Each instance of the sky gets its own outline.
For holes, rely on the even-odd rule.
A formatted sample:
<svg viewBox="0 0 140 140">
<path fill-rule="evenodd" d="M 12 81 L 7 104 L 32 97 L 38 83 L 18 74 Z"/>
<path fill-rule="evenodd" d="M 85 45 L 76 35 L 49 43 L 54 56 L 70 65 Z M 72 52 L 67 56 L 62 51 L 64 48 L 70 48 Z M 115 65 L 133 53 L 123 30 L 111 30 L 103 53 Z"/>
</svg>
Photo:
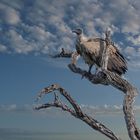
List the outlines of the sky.
<svg viewBox="0 0 140 140">
<path fill-rule="evenodd" d="M 75 51 L 75 40 L 76 36 L 72 33 L 72 30 L 79 27 L 83 29 L 85 35 L 92 37 L 104 37 L 104 33 L 107 28 L 111 29 L 112 36 L 112 40 L 128 61 L 128 72 L 123 76 L 140 91 L 140 87 L 139 83 L 140 79 L 139 72 L 140 74 L 140 12 L 140 1 L 138 0 L 89 0 L 11 0 L 0 0 L 0 97 L 0 128 L 6 133 L 14 130 L 31 130 L 43 132 L 75 132 L 79 133 L 83 132 L 92 133 L 92 130 L 87 126 L 81 122 L 67 114 L 53 108 L 41 111 L 36 111 L 32 109 L 36 103 L 34 102 L 37 94 L 41 89 L 54 83 L 57 83 L 64 87 L 79 104 L 84 111 L 102 121 L 118 132 L 120 128 L 120 124 L 124 123 L 124 119 L 122 111 L 123 95 L 121 92 L 110 86 L 94 85 L 85 79 L 81 79 L 81 76 L 73 73 L 67 67 L 71 60 L 67 58 L 52 58 L 49 56 L 59 53 L 62 47 L 69 51 Z M 136 117 L 139 125 L 140 123 L 139 113 L 140 111 L 140 97 L 139 94 L 136 98 L 135 107 Z M 41 103 L 45 103 L 52 100 L 54 98 L 50 95 L 39 102 Z M 82 59 L 78 63 L 83 69 L 87 70 L 87 67 Z M 115 123 L 113 124 L 108 120 L 111 120 Z"/>
</svg>

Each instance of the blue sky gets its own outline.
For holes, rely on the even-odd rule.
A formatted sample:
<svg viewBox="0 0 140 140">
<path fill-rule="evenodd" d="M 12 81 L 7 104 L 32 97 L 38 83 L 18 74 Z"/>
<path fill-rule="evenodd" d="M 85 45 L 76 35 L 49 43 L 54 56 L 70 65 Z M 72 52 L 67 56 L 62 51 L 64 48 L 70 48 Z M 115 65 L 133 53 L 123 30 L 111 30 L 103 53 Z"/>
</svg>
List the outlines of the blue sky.
<svg viewBox="0 0 140 140">
<path fill-rule="evenodd" d="M 69 51 L 73 51 L 74 49 L 75 36 L 72 34 L 71 30 L 78 27 L 83 28 L 84 32 L 87 36 L 104 37 L 104 32 L 108 27 L 112 32 L 112 38 L 116 45 L 124 56 L 129 59 L 128 64 L 128 72 L 123 76 L 136 86 L 140 90 L 139 80 L 140 81 L 139 75 L 140 71 L 140 17 L 139 13 L 140 7 L 140 0 L 105 0 L 54 0 L 0 0 L 0 96 L 1 94 L 0 103 L 0 120 L 1 128 L 14 128 L 42 130 L 60 132 L 65 131 L 65 127 L 72 131 L 78 130 L 78 126 L 82 123 L 67 115 L 52 109 L 45 112 L 34 112 L 32 109 L 37 92 L 41 90 L 44 87 L 54 83 L 58 83 L 66 89 L 72 96 L 86 111 L 92 115 L 108 113 L 118 115 L 123 119 L 123 115 L 121 113 L 123 98 L 123 94 L 119 91 L 111 87 L 112 86 L 92 85 L 90 82 L 71 72 L 66 66 L 70 63 L 70 59 L 64 58 L 53 59 L 48 56 L 51 54 L 55 54 L 60 51 L 62 47 Z M 140 98 L 139 95 L 136 99 L 136 111 L 140 112 Z M 81 131 L 86 130 L 90 132 L 90 129 L 83 124 Z M 87 70 L 87 66 L 83 64 L 82 59 L 80 62 L 82 68 Z M 72 130 L 72 122 L 74 122 L 75 130 Z M 49 97 L 42 101 L 43 102 L 53 98 Z M 59 120 L 58 127 L 54 124 Z M 61 130 L 59 126 L 61 122 Z"/>
</svg>

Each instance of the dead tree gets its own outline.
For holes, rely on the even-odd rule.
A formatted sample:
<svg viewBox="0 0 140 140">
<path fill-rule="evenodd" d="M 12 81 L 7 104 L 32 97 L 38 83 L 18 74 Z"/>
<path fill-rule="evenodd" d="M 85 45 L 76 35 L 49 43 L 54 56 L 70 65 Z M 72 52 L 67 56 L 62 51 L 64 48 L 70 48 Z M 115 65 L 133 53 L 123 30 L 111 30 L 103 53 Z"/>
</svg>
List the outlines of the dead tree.
<svg viewBox="0 0 140 140">
<path fill-rule="evenodd" d="M 55 97 L 53 102 L 40 105 L 35 107 L 36 110 L 52 107 L 55 107 L 60 108 L 64 111 L 68 112 L 73 116 L 81 120 L 87 124 L 94 129 L 100 132 L 105 135 L 112 140 L 120 140 L 111 130 L 101 123 L 90 116 L 86 115 L 88 114 L 83 113 L 83 112 L 80 107 L 76 102 L 70 95 L 67 91 L 57 84 L 54 84 L 50 86 L 43 89 L 42 90 L 39 94 L 37 98 L 37 99 L 41 98 L 44 94 L 53 93 L 53 91 L 59 91 L 60 94 L 66 98 L 68 102 L 72 105 L 73 108 L 71 108 L 66 104 L 62 102 L 59 98 L 59 96 L 55 93 L 54 95 Z"/>
<path fill-rule="evenodd" d="M 95 84 L 110 85 L 116 88 L 124 93 L 123 109 L 126 125 L 128 132 L 128 134 L 131 140 L 140 140 L 140 131 L 138 127 L 137 126 L 136 121 L 134 115 L 133 105 L 134 101 L 135 98 L 138 93 L 136 88 L 133 86 L 126 80 L 117 74 L 107 70 L 106 68 L 108 61 L 108 49 L 111 42 L 109 33 L 106 33 L 106 45 L 103 52 L 102 61 L 102 71 L 100 71 L 96 74 L 92 74 L 78 67 L 74 64 L 69 64 L 68 66 L 71 71 L 77 74 L 84 75 L 84 77 L 92 83 Z M 55 98 L 54 102 L 51 103 L 47 103 L 36 107 L 37 110 L 44 108 L 55 107 L 61 108 L 63 110 L 68 112 L 75 117 L 83 121 L 94 129 L 100 132 L 105 135 L 112 140 L 120 140 L 111 130 L 101 123 L 93 118 L 82 112 L 82 111 L 80 107 L 76 102 L 63 88 L 56 84 L 54 84 L 50 86 L 45 88 L 39 93 L 38 98 L 42 97 L 42 95 L 47 94 L 56 90 L 58 90 L 62 96 L 64 96 L 73 107 L 74 108 L 71 108 L 66 104 L 61 101 L 60 101 L 59 97 L 55 93 Z M 62 56 L 63 58 L 64 56 L 65 52 Z M 72 54 L 68 55 L 71 56 Z"/>
</svg>

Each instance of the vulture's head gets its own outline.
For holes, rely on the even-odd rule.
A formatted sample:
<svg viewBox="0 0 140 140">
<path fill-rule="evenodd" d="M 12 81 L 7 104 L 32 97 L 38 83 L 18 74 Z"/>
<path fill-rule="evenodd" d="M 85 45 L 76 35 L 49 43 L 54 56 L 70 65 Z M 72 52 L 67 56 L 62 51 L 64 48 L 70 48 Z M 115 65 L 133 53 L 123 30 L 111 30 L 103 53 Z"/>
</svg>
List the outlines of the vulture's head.
<svg viewBox="0 0 140 140">
<path fill-rule="evenodd" d="M 72 32 L 78 34 L 76 35 L 81 35 L 83 31 L 81 30 L 83 29 L 78 28 L 74 30 L 72 30 Z"/>
</svg>

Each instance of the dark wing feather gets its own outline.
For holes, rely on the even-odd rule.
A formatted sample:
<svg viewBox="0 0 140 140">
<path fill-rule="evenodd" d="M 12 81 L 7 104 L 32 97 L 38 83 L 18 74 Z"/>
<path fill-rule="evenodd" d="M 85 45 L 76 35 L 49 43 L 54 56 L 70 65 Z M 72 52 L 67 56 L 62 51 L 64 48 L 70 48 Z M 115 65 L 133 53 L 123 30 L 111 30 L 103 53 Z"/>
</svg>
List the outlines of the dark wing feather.
<svg viewBox="0 0 140 140">
<path fill-rule="evenodd" d="M 124 74 L 127 70 L 127 63 L 124 57 L 120 52 L 116 46 L 115 46 L 113 42 L 110 46 L 109 51 L 108 68 L 107 66 L 108 70 L 109 70 L 116 73 L 120 75 Z M 100 51 L 101 49 L 99 56 L 103 55 L 102 54 L 102 52 L 101 47 L 103 50 L 102 46 L 106 45 L 106 44 L 104 39 L 97 38 L 92 41 L 99 42 L 100 42 Z M 99 60 L 100 62 L 100 59 Z"/>
<path fill-rule="evenodd" d="M 77 46 L 77 50 L 80 55 L 82 55 L 83 58 L 87 64 L 94 65 L 92 64 L 96 63 L 96 65 L 101 66 L 101 60 L 102 56 L 103 46 L 106 45 L 105 40 L 100 38 L 91 38 L 89 39 L 81 44 L 78 44 Z M 108 70 L 109 70 L 120 75 L 124 74 L 127 70 L 127 64 L 125 59 L 121 53 L 119 51 L 116 46 L 112 43 L 109 48 L 109 52 L 108 67 L 107 66 Z"/>
<path fill-rule="evenodd" d="M 110 52 L 110 54 L 108 62 L 108 70 L 112 71 L 113 72 L 118 73 L 120 75 L 124 74 L 127 70 L 127 63 L 124 57 L 115 46 L 111 45 Z"/>
</svg>

